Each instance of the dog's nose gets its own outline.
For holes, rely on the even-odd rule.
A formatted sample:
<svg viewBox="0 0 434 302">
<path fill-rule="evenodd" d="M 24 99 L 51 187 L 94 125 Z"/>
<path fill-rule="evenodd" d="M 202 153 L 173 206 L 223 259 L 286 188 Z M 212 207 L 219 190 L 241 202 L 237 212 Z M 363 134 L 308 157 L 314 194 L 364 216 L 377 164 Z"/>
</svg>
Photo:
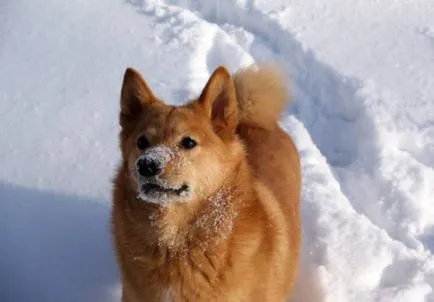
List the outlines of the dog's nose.
<svg viewBox="0 0 434 302">
<path fill-rule="evenodd" d="M 140 175 L 145 177 L 149 177 L 156 176 L 161 170 L 161 166 L 159 162 L 155 160 L 144 157 L 144 158 L 139 159 L 137 162 L 137 168 Z"/>
</svg>

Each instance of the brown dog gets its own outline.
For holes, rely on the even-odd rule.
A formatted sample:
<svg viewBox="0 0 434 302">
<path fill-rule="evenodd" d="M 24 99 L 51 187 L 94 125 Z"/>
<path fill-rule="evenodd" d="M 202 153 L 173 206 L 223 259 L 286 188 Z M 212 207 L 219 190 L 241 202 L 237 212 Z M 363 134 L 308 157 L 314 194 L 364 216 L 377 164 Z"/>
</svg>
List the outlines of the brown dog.
<svg viewBox="0 0 434 302">
<path fill-rule="evenodd" d="M 130 68 L 126 70 L 121 94 L 120 141 L 122 160 L 114 182 L 112 217 L 112 231 L 123 285 L 122 302 L 154 301 L 284 301 L 291 292 L 297 268 L 300 240 L 299 214 L 300 168 L 298 153 L 290 138 L 277 124 L 277 120 L 284 107 L 287 94 L 282 79 L 270 68 L 249 68 L 236 73 L 233 78 L 224 67 L 215 70 L 199 98 L 179 107 L 166 105 L 155 97 L 139 73 Z"/>
</svg>

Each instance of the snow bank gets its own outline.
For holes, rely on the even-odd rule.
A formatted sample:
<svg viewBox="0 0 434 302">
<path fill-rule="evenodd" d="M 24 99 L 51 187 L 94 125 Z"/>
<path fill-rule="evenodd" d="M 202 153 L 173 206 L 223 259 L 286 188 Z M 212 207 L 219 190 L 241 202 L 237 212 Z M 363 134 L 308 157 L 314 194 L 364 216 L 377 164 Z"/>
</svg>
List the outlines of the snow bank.
<svg viewBox="0 0 434 302">
<path fill-rule="evenodd" d="M 123 73 L 128 65 L 140 70 L 158 96 L 176 105 L 198 93 L 215 67 L 223 63 L 231 70 L 256 62 L 275 61 L 285 70 L 296 101 L 282 118 L 281 125 L 294 137 L 301 154 L 303 170 L 303 198 L 302 202 L 303 244 L 301 274 L 293 301 L 434 301 L 434 202 L 434 122 L 434 28 L 431 22 L 434 8 L 428 1 L 329 1 L 325 3 L 313 0 L 269 1 L 222 0 L 214 2 L 181 0 L 89 1 L 5 0 L 0 11 L 0 139 L 0 301 L 116 301 L 119 295 L 118 280 L 111 250 L 107 224 L 111 178 L 118 159 L 117 134 L 118 97 Z"/>
</svg>

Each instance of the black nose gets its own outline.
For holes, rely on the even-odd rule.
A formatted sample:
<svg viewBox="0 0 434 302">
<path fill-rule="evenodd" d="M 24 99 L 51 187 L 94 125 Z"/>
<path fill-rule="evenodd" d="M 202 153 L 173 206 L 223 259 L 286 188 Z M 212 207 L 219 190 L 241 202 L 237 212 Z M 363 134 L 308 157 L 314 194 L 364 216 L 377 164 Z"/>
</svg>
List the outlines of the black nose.
<svg viewBox="0 0 434 302">
<path fill-rule="evenodd" d="M 161 166 L 159 162 L 145 157 L 138 160 L 137 164 L 137 168 L 140 175 L 146 177 L 151 177 L 157 175 L 161 170 Z"/>
</svg>

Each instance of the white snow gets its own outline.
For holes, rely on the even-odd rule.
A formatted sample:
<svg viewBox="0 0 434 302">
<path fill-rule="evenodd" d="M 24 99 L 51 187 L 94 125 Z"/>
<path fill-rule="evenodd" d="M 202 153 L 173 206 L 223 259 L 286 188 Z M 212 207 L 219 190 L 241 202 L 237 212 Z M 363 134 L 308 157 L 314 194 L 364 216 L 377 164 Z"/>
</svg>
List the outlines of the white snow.
<svg viewBox="0 0 434 302">
<path fill-rule="evenodd" d="M 146 149 L 146 152 L 144 152 L 143 158 L 156 161 L 162 165 L 163 166 L 173 159 L 175 154 L 177 153 L 175 149 L 175 148 L 162 145 L 157 146 Z"/>
<path fill-rule="evenodd" d="M 124 70 L 128 66 L 137 68 L 160 98 L 177 105 L 199 92 L 216 66 L 224 63 L 231 71 L 254 62 L 276 62 L 284 69 L 295 96 L 294 104 L 285 113 L 280 124 L 294 137 L 300 151 L 303 170 L 302 218 L 303 240 L 301 271 L 293 301 L 322 302 L 403 301 L 407 302 L 434 301 L 434 17 L 432 0 L 328 0 L 230 0 L 208 1 L 173 0 L 108 0 L 94 1 L 72 0 L 0 0 L 0 302 L 52 301 L 119 301 L 119 282 L 110 245 L 108 217 L 112 176 L 119 158 L 118 133 L 119 93 Z"/>
</svg>

